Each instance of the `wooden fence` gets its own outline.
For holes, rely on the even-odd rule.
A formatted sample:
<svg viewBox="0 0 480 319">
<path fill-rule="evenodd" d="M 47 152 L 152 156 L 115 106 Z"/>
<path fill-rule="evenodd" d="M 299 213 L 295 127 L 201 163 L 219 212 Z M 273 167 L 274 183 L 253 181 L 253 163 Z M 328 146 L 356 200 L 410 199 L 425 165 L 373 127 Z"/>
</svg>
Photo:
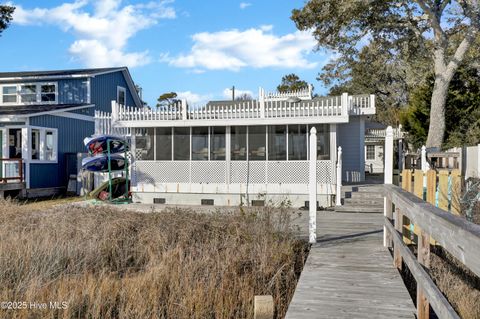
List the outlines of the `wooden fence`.
<svg viewBox="0 0 480 319">
<path fill-rule="evenodd" d="M 437 171 L 432 169 L 425 172 L 419 169 L 414 170 L 403 170 L 401 174 L 401 188 L 414 194 L 418 197 L 444 210 L 449 211 L 459 216 L 461 212 L 460 198 L 461 196 L 461 175 L 460 170 L 456 169 L 452 170 L 441 170 Z"/>
<path fill-rule="evenodd" d="M 428 269 L 430 265 L 430 244 L 433 240 L 437 245 L 442 247 L 462 263 L 476 275 L 480 277 L 480 255 L 478 251 L 480 244 L 480 226 L 469 222 L 462 218 L 432 205 L 432 192 L 427 190 L 427 196 L 430 202 L 425 202 L 419 195 L 419 186 L 417 190 L 417 195 L 394 185 L 385 185 L 385 203 L 384 246 L 393 248 L 394 258 L 394 265 L 399 269 L 406 265 L 417 282 L 417 318 L 422 319 L 429 318 L 429 304 L 439 318 L 460 318 L 428 274 Z M 405 227 L 405 218 L 417 229 L 418 237 L 408 243 L 417 244 L 417 257 L 413 252 L 402 237 Z M 415 188 L 408 185 L 408 172 L 404 187 L 410 190 Z M 433 181 L 434 170 L 426 178 Z"/>
</svg>

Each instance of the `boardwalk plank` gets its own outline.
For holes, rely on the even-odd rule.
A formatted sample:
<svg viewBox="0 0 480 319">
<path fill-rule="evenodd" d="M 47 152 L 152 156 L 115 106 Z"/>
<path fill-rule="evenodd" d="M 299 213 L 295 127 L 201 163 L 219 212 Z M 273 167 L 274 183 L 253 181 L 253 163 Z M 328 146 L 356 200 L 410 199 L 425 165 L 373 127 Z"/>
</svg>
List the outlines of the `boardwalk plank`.
<svg viewBox="0 0 480 319">
<path fill-rule="evenodd" d="M 398 272 L 393 266 L 393 261 L 389 251 L 383 247 L 383 216 L 379 214 L 321 212 L 317 213 L 317 243 L 313 245 L 287 313 L 286 319 L 321 318 L 415 318 L 416 311 L 413 303 Z"/>
</svg>

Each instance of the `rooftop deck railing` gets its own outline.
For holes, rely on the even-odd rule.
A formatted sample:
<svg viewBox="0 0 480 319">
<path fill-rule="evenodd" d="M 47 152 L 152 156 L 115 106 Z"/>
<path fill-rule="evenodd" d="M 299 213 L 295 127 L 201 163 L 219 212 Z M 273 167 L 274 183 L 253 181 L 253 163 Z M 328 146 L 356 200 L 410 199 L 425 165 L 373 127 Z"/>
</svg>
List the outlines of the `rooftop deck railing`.
<svg viewBox="0 0 480 319">
<path fill-rule="evenodd" d="M 195 121 L 202 122 L 209 121 L 209 125 L 214 125 L 215 121 L 223 125 L 228 121 L 234 120 L 238 122 L 247 119 L 264 123 L 278 123 L 301 118 L 318 122 L 348 122 L 348 115 L 375 114 L 375 101 L 373 95 L 367 95 L 349 96 L 345 93 L 340 96 L 332 96 L 292 102 L 288 100 L 267 100 L 237 101 L 233 103 L 217 104 L 209 104 L 198 107 L 189 107 L 185 100 L 174 103 L 168 106 L 156 109 L 144 108 L 140 109 L 119 105 L 112 101 L 112 121 L 117 122 L 147 122 L 154 121 L 158 124 L 162 121 L 169 121 L 169 125 L 174 121 L 191 122 Z"/>
</svg>

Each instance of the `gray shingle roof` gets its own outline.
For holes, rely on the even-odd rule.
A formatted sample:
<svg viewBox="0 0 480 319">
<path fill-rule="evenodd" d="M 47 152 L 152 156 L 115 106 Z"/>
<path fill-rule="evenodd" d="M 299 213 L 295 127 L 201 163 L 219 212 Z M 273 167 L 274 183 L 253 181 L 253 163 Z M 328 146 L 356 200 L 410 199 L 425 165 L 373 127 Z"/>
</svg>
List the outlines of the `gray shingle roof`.
<svg viewBox="0 0 480 319">
<path fill-rule="evenodd" d="M 19 115 L 33 115 L 37 113 L 40 113 L 54 111 L 65 111 L 72 108 L 85 107 L 93 104 L 37 104 L 35 105 L 16 105 L 0 106 L 0 116 L 14 115 L 18 116 Z"/>
<path fill-rule="evenodd" d="M 118 71 L 123 70 L 127 67 L 114 67 L 112 68 L 102 68 L 82 69 L 60 70 L 38 71 L 32 71 L 10 72 L 0 72 L 0 79 L 4 78 L 21 77 L 31 77 L 54 76 L 65 76 L 77 74 L 93 75 L 93 74 L 112 71 Z"/>
</svg>

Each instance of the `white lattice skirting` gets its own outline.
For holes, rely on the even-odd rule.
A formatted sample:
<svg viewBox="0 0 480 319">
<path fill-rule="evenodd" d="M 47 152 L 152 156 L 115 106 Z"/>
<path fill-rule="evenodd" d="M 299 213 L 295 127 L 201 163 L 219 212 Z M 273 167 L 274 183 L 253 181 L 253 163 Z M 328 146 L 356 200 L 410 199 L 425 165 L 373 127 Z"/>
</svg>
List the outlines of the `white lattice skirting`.
<svg viewBox="0 0 480 319">
<path fill-rule="evenodd" d="M 135 192 L 165 192 L 206 194 L 207 193 L 220 194 L 249 193 L 256 194 L 260 193 L 275 194 L 308 194 L 309 170 L 309 161 L 281 161 L 277 162 L 269 161 L 233 161 L 229 163 L 225 161 L 137 161 L 133 166 L 133 186 Z M 317 161 L 317 184 L 318 194 L 330 195 L 335 194 L 335 162 L 328 160 Z"/>
</svg>

